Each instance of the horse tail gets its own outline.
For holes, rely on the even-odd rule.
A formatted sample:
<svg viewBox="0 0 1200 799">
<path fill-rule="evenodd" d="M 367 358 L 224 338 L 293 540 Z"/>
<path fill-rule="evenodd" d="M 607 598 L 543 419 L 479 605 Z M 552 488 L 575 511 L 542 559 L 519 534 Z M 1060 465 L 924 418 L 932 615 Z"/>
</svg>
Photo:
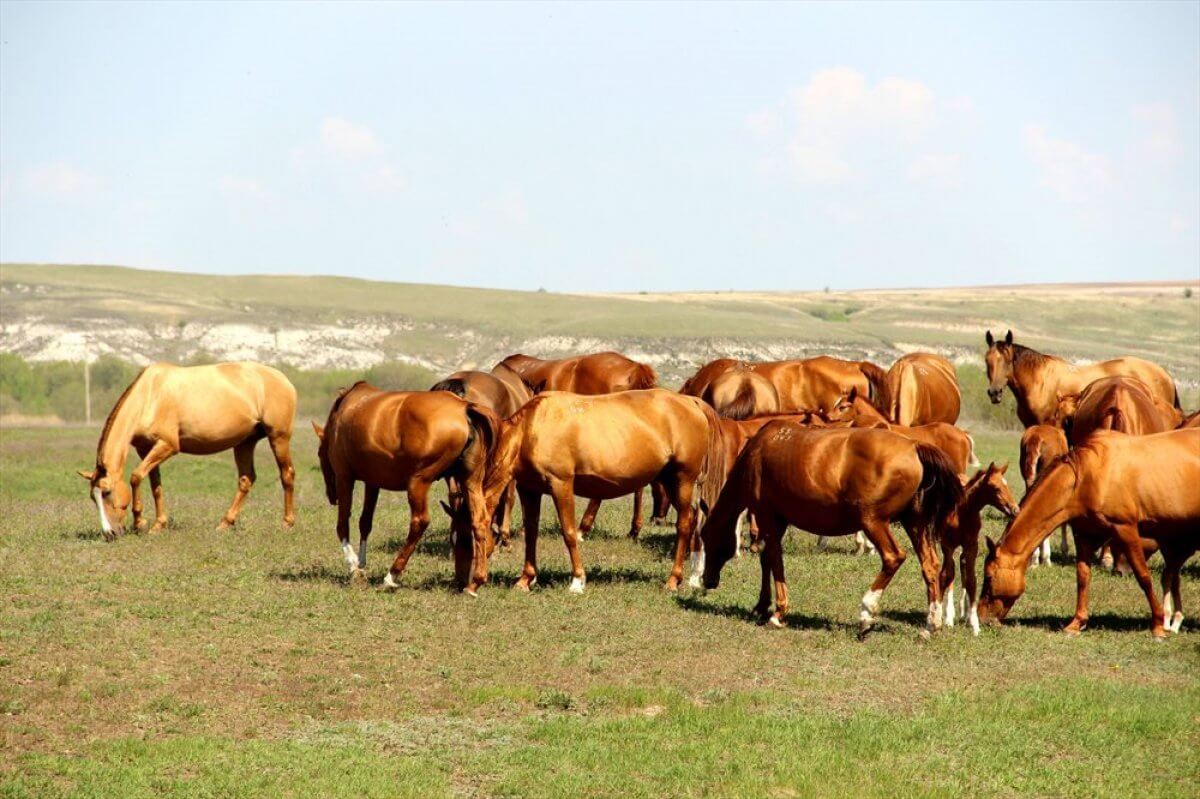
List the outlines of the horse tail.
<svg viewBox="0 0 1200 799">
<path fill-rule="evenodd" d="M 468 472 L 474 472 L 478 469 L 484 469 L 491 460 L 499 439 L 500 421 L 496 414 L 488 408 L 472 403 L 468 403 L 466 409 L 467 422 L 471 430 L 471 437 L 464 449 L 461 459 Z"/>
<path fill-rule="evenodd" d="M 1129 422 L 1126 415 L 1118 405 L 1115 405 L 1105 410 L 1103 416 L 1097 429 L 1105 429 L 1120 432 L 1130 433 Z"/>
<path fill-rule="evenodd" d="M 1178 386 L 1173 381 L 1174 396 L 1173 403 L 1173 407 L 1178 410 L 1182 410 L 1181 402 L 1179 392 Z"/>
<path fill-rule="evenodd" d="M 884 414 L 891 418 L 889 413 L 890 393 L 888 386 L 888 373 L 876 364 L 868 361 L 860 361 L 857 366 L 867 380 L 869 386 L 868 401 Z"/>
<path fill-rule="evenodd" d="M 743 420 L 755 415 L 757 408 L 757 396 L 753 384 L 748 380 L 743 380 L 734 398 L 720 407 L 715 407 L 716 413 L 725 418 L 735 420 Z"/>
<path fill-rule="evenodd" d="M 707 434 L 707 447 L 698 477 L 699 497 L 709 508 L 715 508 L 725 482 L 726 474 L 726 450 L 720 416 L 706 403 L 702 401 L 696 403 L 704 414 L 708 429 Z"/>
<path fill-rule="evenodd" d="M 954 466 L 949 459 L 940 449 L 924 443 L 916 443 L 916 453 L 923 470 L 922 478 L 910 505 L 919 526 L 936 525 L 939 529 L 951 522 L 963 497 L 963 487 Z"/>
<path fill-rule="evenodd" d="M 970 433 L 965 433 L 969 444 L 969 452 L 968 467 L 973 468 L 978 468 L 981 464 L 976 453 L 976 449 L 974 440 Z"/>
<path fill-rule="evenodd" d="M 706 484 L 701 501 L 701 506 L 705 514 L 702 525 L 697 526 L 702 540 L 709 539 L 715 543 L 711 548 L 705 543 L 707 553 L 706 572 L 715 566 L 719 577 L 720 567 L 736 554 L 739 543 L 737 539 L 737 521 L 748 505 L 748 499 L 752 494 L 760 464 L 748 445 L 737 458 L 727 478 L 715 494 L 715 502 L 711 498 L 714 494 Z"/>
<path fill-rule="evenodd" d="M 326 423 L 323 429 L 324 434 L 318 447 L 318 457 L 324 480 L 327 499 L 330 505 L 337 505 L 336 473 L 328 453 L 329 441 L 336 436 L 336 421 L 346 398 L 353 390 L 361 385 L 367 385 L 366 380 L 359 380 L 347 388 L 339 389 L 327 415 Z"/>
<path fill-rule="evenodd" d="M 658 382 L 658 376 L 655 370 L 650 365 L 639 362 L 634 362 L 635 368 L 634 373 L 630 381 L 630 390 L 641 390 L 655 388 Z"/>
<path fill-rule="evenodd" d="M 465 381 L 459 378 L 447 378 L 436 383 L 428 390 L 433 391 L 447 391 L 460 397 L 466 397 L 466 388 Z"/>
</svg>

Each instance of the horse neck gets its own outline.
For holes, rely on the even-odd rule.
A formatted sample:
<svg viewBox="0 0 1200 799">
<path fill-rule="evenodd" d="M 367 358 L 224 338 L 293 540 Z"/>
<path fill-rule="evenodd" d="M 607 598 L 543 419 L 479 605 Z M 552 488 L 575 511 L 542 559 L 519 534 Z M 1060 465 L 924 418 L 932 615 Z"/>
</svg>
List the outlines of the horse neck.
<svg viewBox="0 0 1200 799">
<path fill-rule="evenodd" d="M 97 465 L 102 466 L 107 474 L 116 475 L 123 475 L 128 452 L 137 430 L 138 422 L 142 414 L 144 398 L 134 383 L 121 397 L 106 420 L 97 448 Z"/>
<path fill-rule="evenodd" d="M 1061 373 L 1067 366 L 1066 362 L 1056 357 L 1028 350 L 1040 357 L 1036 362 L 1024 361 L 1018 358 L 1015 352 L 1009 384 L 1016 398 L 1018 406 L 1018 415 L 1024 408 L 1023 423 L 1028 418 L 1035 419 L 1039 423 L 1045 423 L 1057 409 L 1057 396 L 1056 391 Z"/>
<path fill-rule="evenodd" d="M 1033 488 L 1025 498 L 1016 517 L 1012 521 L 999 546 L 1002 551 L 1015 557 L 1021 564 L 1025 564 L 1036 547 L 1057 528 L 1076 515 L 1075 500 L 1077 489 L 1075 471 L 1070 463 L 1062 461 L 1049 468 L 1044 474 L 1040 475 Z"/>
<path fill-rule="evenodd" d="M 890 419 L 869 401 L 859 397 L 854 404 L 854 408 L 859 416 L 865 416 L 874 421 L 881 421 L 891 423 Z"/>
<path fill-rule="evenodd" d="M 523 438 L 525 421 L 527 414 L 523 408 L 507 420 L 500 420 L 496 446 L 490 462 L 487 466 L 484 484 L 485 506 L 490 510 L 495 508 L 501 495 L 512 479 L 516 461 Z M 536 398 L 529 403 L 536 402 Z"/>
</svg>

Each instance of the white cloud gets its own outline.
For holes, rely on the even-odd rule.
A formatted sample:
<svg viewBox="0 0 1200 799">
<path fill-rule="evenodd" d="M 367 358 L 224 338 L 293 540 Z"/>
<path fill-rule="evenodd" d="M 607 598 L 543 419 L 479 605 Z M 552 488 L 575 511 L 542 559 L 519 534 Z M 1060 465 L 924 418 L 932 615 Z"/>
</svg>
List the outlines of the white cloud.
<svg viewBox="0 0 1200 799">
<path fill-rule="evenodd" d="M 862 176 L 868 165 L 904 164 L 912 159 L 911 148 L 933 141 L 941 149 L 939 128 L 949 117 L 972 114 L 970 99 L 962 97 L 941 103 L 932 89 L 920 81 L 894 76 L 885 77 L 872 85 L 863 73 L 845 66 L 817 71 L 805 85 L 791 92 L 779 106 L 747 116 L 746 127 L 759 138 L 781 144 L 792 168 L 802 180 L 832 184 Z"/>
<path fill-rule="evenodd" d="M 961 180 L 962 157 L 960 153 L 928 153 L 920 156 L 910 163 L 907 172 L 908 179 L 916 181 L 925 181 L 944 187 L 958 186 Z"/>
<path fill-rule="evenodd" d="M 1069 140 L 1051 138 L 1042 126 L 1030 124 L 1023 129 L 1022 138 L 1031 158 L 1041 173 L 1041 183 L 1065 201 L 1079 203 L 1093 200 L 1106 191 L 1113 182 L 1113 169 L 1109 159 Z"/>
<path fill-rule="evenodd" d="M 382 153 L 383 148 L 379 140 L 371 129 L 338 117 L 327 117 L 322 122 L 320 136 L 322 144 L 326 150 L 336 154 L 354 157 L 376 156 Z"/>
<path fill-rule="evenodd" d="M 100 182 L 97 177 L 68 163 L 60 161 L 28 168 L 21 176 L 21 187 L 31 194 L 58 200 L 74 200 L 92 193 L 98 189 Z"/>
<path fill-rule="evenodd" d="M 1169 103 L 1160 102 L 1136 106 L 1131 109 L 1131 118 L 1145 129 L 1144 136 L 1133 145 L 1131 156 L 1141 163 L 1149 165 L 1160 165 L 1172 163 L 1183 151 L 1182 139 L 1179 124 L 1173 107 Z"/>
<path fill-rule="evenodd" d="M 227 197 L 248 200 L 258 203 L 267 203 L 273 201 L 275 195 L 256 180 L 235 176 L 227 175 L 220 178 L 218 183 L 221 190 Z"/>
<path fill-rule="evenodd" d="M 1169 218 L 1169 225 L 1172 231 L 1179 233 L 1189 230 L 1194 224 L 1194 220 L 1189 220 L 1184 214 L 1176 213 Z"/>
<path fill-rule="evenodd" d="M 362 172 L 359 178 L 361 185 L 368 191 L 379 194 L 394 194 L 403 191 L 406 187 L 406 179 L 388 164 L 382 164 Z"/>
</svg>

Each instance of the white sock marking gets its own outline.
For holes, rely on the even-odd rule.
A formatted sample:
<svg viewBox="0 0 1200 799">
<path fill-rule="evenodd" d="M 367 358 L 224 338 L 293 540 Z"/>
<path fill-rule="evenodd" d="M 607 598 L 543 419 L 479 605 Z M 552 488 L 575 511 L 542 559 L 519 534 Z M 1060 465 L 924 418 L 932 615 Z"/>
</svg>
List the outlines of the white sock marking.
<svg viewBox="0 0 1200 799">
<path fill-rule="evenodd" d="M 979 633 L 980 625 L 977 609 L 977 603 L 972 601 L 969 614 L 969 623 L 973 633 L 976 637 Z"/>
<path fill-rule="evenodd" d="M 568 588 L 568 592 L 575 594 L 583 594 L 585 589 L 586 577 L 581 578 L 579 577 L 573 577 Z"/>
<path fill-rule="evenodd" d="M 399 587 L 392 574 L 389 570 L 384 580 L 384 586 L 388 588 L 397 588 Z"/>
<path fill-rule="evenodd" d="M 741 557 L 742 528 L 743 522 L 746 516 L 747 512 L 743 511 L 736 519 L 734 531 L 734 557 Z"/>
<path fill-rule="evenodd" d="M 873 616 L 878 610 L 882 591 L 874 590 L 868 590 L 863 596 L 860 605 L 860 620 L 864 622 L 869 622 L 873 621 Z"/>
<path fill-rule="evenodd" d="M 952 585 L 946 593 L 944 608 L 944 624 L 948 627 L 953 627 L 955 623 L 954 600 L 954 590 Z"/>
<path fill-rule="evenodd" d="M 352 573 L 358 566 L 358 558 L 351 544 L 347 541 L 342 544 L 342 549 L 344 558 Z"/>
</svg>

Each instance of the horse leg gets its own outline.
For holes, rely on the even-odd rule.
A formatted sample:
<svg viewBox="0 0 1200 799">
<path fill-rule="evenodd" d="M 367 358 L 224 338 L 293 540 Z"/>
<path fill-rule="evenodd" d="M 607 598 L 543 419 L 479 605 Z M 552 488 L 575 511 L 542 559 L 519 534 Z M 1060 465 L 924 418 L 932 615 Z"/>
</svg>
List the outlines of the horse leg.
<svg viewBox="0 0 1200 799">
<path fill-rule="evenodd" d="M 632 539 L 636 540 L 639 536 L 642 527 L 643 505 L 643 489 L 639 488 L 634 493 L 634 501 L 633 516 L 629 536 Z"/>
<path fill-rule="evenodd" d="M 967 602 L 966 608 L 969 609 L 969 615 L 965 614 L 972 631 L 973 635 L 978 635 L 980 625 L 977 607 L 977 601 L 976 564 L 978 552 L 978 538 L 974 537 L 970 540 L 964 542 L 960 560 L 963 595 Z"/>
<path fill-rule="evenodd" d="M 1179 584 L 1181 567 L 1185 559 L 1180 557 L 1171 547 L 1161 547 L 1164 560 L 1164 566 L 1161 578 L 1165 624 L 1165 631 L 1179 633 L 1183 618 L 1180 588 Z"/>
<path fill-rule="evenodd" d="M 135 526 L 140 520 L 141 510 L 140 485 L 147 476 L 151 476 L 151 483 L 155 498 L 157 515 L 162 524 L 166 522 L 164 506 L 158 503 L 161 492 L 161 484 L 154 475 L 158 475 L 158 467 L 169 458 L 178 453 L 178 447 L 164 440 L 159 440 L 142 455 L 142 459 L 138 466 L 131 472 L 130 481 L 131 495 L 134 508 L 134 518 Z M 156 527 L 161 530 L 156 520 Z"/>
<path fill-rule="evenodd" d="M 676 544 L 672 569 L 664 587 L 668 591 L 676 591 L 682 578 L 684 559 L 692 547 L 694 512 L 691 506 L 693 487 L 691 480 L 680 474 L 675 474 L 668 489 L 672 496 L 672 503 L 676 511 Z"/>
<path fill-rule="evenodd" d="M 1075 537 L 1077 590 L 1076 609 L 1073 617 L 1063 630 L 1068 635 L 1077 635 L 1086 628 L 1089 614 L 1088 609 L 1088 594 L 1090 582 L 1092 559 L 1096 551 L 1094 539 L 1089 535 L 1082 535 L 1076 532 Z"/>
<path fill-rule="evenodd" d="M 143 507 L 142 496 L 140 492 L 140 484 L 136 486 L 131 484 L 131 501 L 132 525 L 133 529 L 139 531 L 143 529 L 146 523 L 143 517 Z M 134 446 L 140 458 L 144 460 L 150 450 L 150 445 Z"/>
<path fill-rule="evenodd" d="M 573 482 L 569 480 L 552 480 L 550 484 L 551 492 L 559 518 L 562 535 L 571 565 L 572 579 L 567 591 L 576 594 L 581 594 L 585 591 L 586 578 L 579 549 L 579 533 L 575 527 Z M 592 500 L 598 508 L 600 502 Z"/>
<path fill-rule="evenodd" d="M 227 529 L 235 525 L 243 504 L 256 479 L 256 474 L 254 466 L 254 450 L 258 439 L 249 438 L 234 446 L 235 463 L 239 475 L 238 480 L 238 488 L 232 503 L 219 524 L 218 529 L 222 530 Z"/>
<path fill-rule="evenodd" d="M 359 531 L 360 537 L 356 563 L 351 563 L 351 574 L 352 582 L 365 585 L 367 581 L 366 569 L 367 561 L 368 539 L 373 527 L 373 521 L 380 490 L 377 486 L 364 483 L 365 488 L 364 503 L 360 513 L 359 522 Z M 345 547 L 349 547 L 348 535 Z M 350 555 L 347 562 L 351 560 Z"/>
<path fill-rule="evenodd" d="M 576 530 L 581 538 L 583 534 L 592 532 L 601 503 L 599 499 L 590 499 L 584 514 Z"/>
<path fill-rule="evenodd" d="M 149 471 L 149 476 L 155 507 L 156 519 L 154 524 L 150 527 L 149 532 L 154 533 L 165 529 L 168 523 L 168 515 L 166 509 L 164 494 L 161 481 L 160 469 L 156 467 Z"/>
<path fill-rule="evenodd" d="M 501 548 L 506 551 L 511 548 L 512 513 L 516 500 L 516 484 L 513 480 L 504 491 L 499 508 L 497 522 Z"/>
<path fill-rule="evenodd" d="M 352 576 L 358 565 L 357 558 L 349 542 L 349 522 L 352 510 L 353 496 L 355 481 L 347 475 L 336 475 L 336 498 L 337 514 L 336 531 L 344 558 L 350 570 Z"/>
<path fill-rule="evenodd" d="M 926 630 L 930 633 L 940 630 L 942 623 L 942 603 L 938 580 L 939 566 L 937 553 L 932 529 L 917 527 L 910 528 L 905 525 L 907 531 L 916 551 L 927 591 L 928 608 Z"/>
<path fill-rule="evenodd" d="M 760 592 L 758 601 L 752 613 L 760 622 L 765 623 L 770 614 L 770 608 L 772 600 L 771 565 L 770 557 L 764 546 L 759 553 L 761 575 Z"/>
<path fill-rule="evenodd" d="M 268 444 L 273 454 L 279 471 L 284 500 L 283 518 L 282 523 L 285 528 L 291 528 L 294 524 L 295 519 L 294 498 L 295 472 L 290 453 L 290 434 L 274 432 L 268 435 Z"/>
<path fill-rule="evenodd" d="M 397 580 L 401 575 L 430 522 L 430 517 L 427 500 L 430 482 L 415 476 L 410 481 L 407 491 L 410 513 L 410 522 L 408 535 L 405 543 L 395 559 L 384 581 L 384 585 L 389 588 L 398 588 Z"/>
<path fill-rule="evenodd" d="M 651 482 L 651 492 L 653 503 L 652 516 L 649 524 L 659 526 L 666 525 L 667 521 L 666 517 L 670 504 L 669 497 L 665 487 L 660 481 Z"/>
<path fill-rule="evenodd" d="M 1161 640 L 1166 638 L 1163 609 L 1153 590 L 1152 581 L 1136 524 L 1115 526 L 1114 549 L 1123 549 L 1130 566 L 1150 605 L 1152 634 L 1155 639 Z"/>
<path fill-rule="evenodd" d="M 541 494 L 517 488 L 521 506 L 525 543 L 525 561 L 521 575 L 515 587 L 528 592 L 537 580 L 536 557 L 536 548 L 539 530 L 541 505 L 542 501 Z"/>
<path fill-rule="evenodd" d="M 863 524 L 864 531 L 878 552 L 881 560 L 881 569 L 873 581 L 870 588 L 864 595 L 860 604 L 860 639 L 866 636 L 873 626 L 883 592 L 891 581 L 906 558 L 905 552 L 892 535 L 889 521 L 877 519 L 866 519 Z"/>
<path fill-rule="evenodd" d="M 784 620 L 789 606 L 789 599 L 784 570 L 784 561 L 781 541 L 788 525 L 772 514 L 768 514 L 761 521 L 765 540 L 764 563 L 769 563 L 775 591 L 775 612 L 767 620 L 769 624 L 777 628 L 782 628 L 786 624 Z"/>
<path fill-rule="evenodd" d="M 1100 565 L 1107 571 L 1112 572 L 1115 567 L 1115 562 L 1111 542 L 1107 542 L 1101 547 L 1100 554 Z"/>
<path fill-rule="evenodd" d="M 938 579 L 940 591 L 944 599 L 943 607 L 944 611 L 943 625 L 947 627 L 953 627 L 955 622 L 955 610 L 953 598 L 953 585 L 955 577 L 954 546 L 942 541 L 942 564 Z"/>
</svg>

